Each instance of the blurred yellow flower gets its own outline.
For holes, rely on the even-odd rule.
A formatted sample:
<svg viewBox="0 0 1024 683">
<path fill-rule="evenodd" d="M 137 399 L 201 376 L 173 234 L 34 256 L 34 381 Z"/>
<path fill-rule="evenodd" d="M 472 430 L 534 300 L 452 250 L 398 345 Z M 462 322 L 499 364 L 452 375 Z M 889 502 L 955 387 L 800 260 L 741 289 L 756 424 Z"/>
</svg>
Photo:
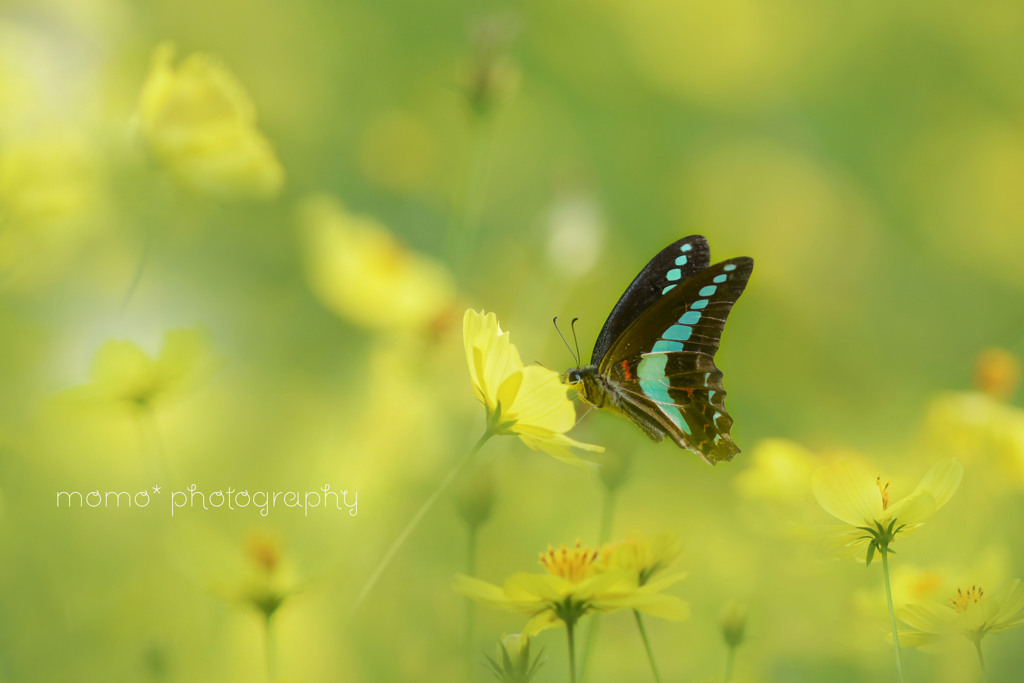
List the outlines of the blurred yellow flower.
<svg viewBox="0 0 1024 683">
<path fill-rule="evenodd" d="M 530 638 L 523 634 L 504 635 L 498 644 L 496 658 L 485 655 L 487 665 L 496 678 L 502 683 L 528 683 L 533 679 L 543 662 L 540 653 L 531 661 L 531 649 Z"/>
<path fill-rule="evenodd" d="M 373 218 L 351 214 L 338 201 L 326 196 L 318 196 L 307 199 L 300 211 L 300 222 L 303 235 L 307 278 L 313 292 L 323 304 L 339 315 L 370 330 L 380 332 L 423 332 L 443 324 L 451 309 L 454 293 L 452 277 L 441 263 L 405 248 L 386 228 Z"/>
<path fill-rule="evenodd" d="M 245 554 L 249 562 L 251 571 L 239 588 L 237 595 L 242 601 L 254 607 L 268 619 L 273 615 L 285 600 L 295 592 L 294 582 L 282 568 L 283 562 L 283 555 L 280 542 L 277 536 L 264 532 L 254 532 L 246 541 Z"/>
<path fill-rule="evenodd" d="M 621 569 L 631 572 L 640 586 L 646 585 L 654 576 L 668 567 L 681 551 L 681 547 L 675 535 L 671 533 L 662 533 L 648 539 L 634 539 L 610 543 L 602 547 L 600 559 L 602 565 L 608 569 Z M 685 574 L 672 574 L 674 581 L 684 578 Z"/>
<path fill-rule="evenodd" d="M 980 353 L 975 366 L 975 385 L 981 391 L 999 400 L 1005 401 L 1012 397 L 1019 385 L 1021 376 L 1021 362 L 1011 353 L 1003 349 L 995 348 L 989 348 Z"/>
<path fill-rule="evenodd" d="M 818 502 L 827 512 L 846 524 L 829 528 L 843 556 L 853 556 L 866 552 L 866 562 L 870 563 L 876 551 L 886 552 L 897 535 L 909 533 L 920 526 L 948 501 L 958 488 L 964 471 L 958 460 L 949 460 L 932 467 L 918 486 L 907 496 L 890 504 L 889 482 L 883 482 L 880 476 L 874 477 L 854 461 L 838 459 L 820 468 L 813 475 L 812 490 Z"/>
<path fill-rule="evenodd" d="M 998 598 L 987 593 L 980 586 L 972 586 L 965 590 L 960 588 L 951 596 L 948 604 L 934 602 L 923 604 L 909 605 L 898 611 L 898 618 L 911 628 L 899 630 L 900 642 L 913 647 L 927 648 L 955 636 L 962 636 L 978 645 L 985 635 L 998 633 L 1024 625 L 1024 587 L 1020 580 L 1014 580 Z"/>
<path fill-rule="evenodd" d="M 175 48 L 171 43 L 163 43 L 156 48 L 148 76 L 141 93 L 138 114 L 141 130 L 155 154 L 181 183 L 192 190 L 222 198 L 252 197 L 267 198 L 275 196 L 283 184 L 284 172 L 270 144 L 256 125 L 255 107 L 244 87 L 227 68 L 212 56 L 201 53 L 190 54 L 176 68 L 173 64 Z"/>
<path fill-rule="evenodd" d="M 527 615 L 532 617 L 523 630 L 523 635 L 533 635 L 545 629 L 561 625 L 573 626 L 582 615 L 594 612 L 609 612 L 621 609 L 632 609 L 669 619 L 682 620 L 690 616 L 687 604 L 675 596 L 662 595 L 661 591 L 681 579 L 683 575 L 674 575 L 640 587 L 635 574 L 624 569 L 606 569 L 599 564 L 600 549 L 585 547 L 578 544 L 574 547 L 550 548 L 539 557 L 548 574 L 516 573 L 500 587 L 466 575 L 456 575 L 455 590 L 483 604 Z"/>
<path fill-rule="evenodd" d="M 107 202 L 98 151 L 81 131 L 51 130 L 45 134 L 6 139 L 0 151 L 0 270 L 6 275 L 13 273 L 21 284 L 36 285 L 64 271 L 66 264 L 81 253 L 83 244 L 101 229 Z"/>
<path fill-rule="evenodd" d="M 121 403 L 134 408 L 148 409 L 189 389 L 209 371 L 210 359 L 204 335 L 197 330 L 182 329 L 167 331 L 159 354 L 154 359 L 132 342 L 119 340 L 108 341 L 98 351 L 92 365 L 90 383 L 72 390 L 71 397 L 104 402 Z"/>
<path fill-rule="evenodd" d="M 531 449 L 543 451 L 566 462 L 582 463 L 568 448 L 573 447 L 589 451 L 603 451 L 602 447 L 577 441 L 564 434 L 576 424 L 575 407 L 568 398 L 568 387 L 561 383 L 558 373 L 536 365 L 524 367 L 516 347 L 511 344 L 508 333 L 501 330 L 495 314 L 479 312 L 469 309 L 464 315 L 464 341 L 471 380 L 476 396 L 486 409 L 488 428 L 494 434 L 518 436 Z"/>
</svg>

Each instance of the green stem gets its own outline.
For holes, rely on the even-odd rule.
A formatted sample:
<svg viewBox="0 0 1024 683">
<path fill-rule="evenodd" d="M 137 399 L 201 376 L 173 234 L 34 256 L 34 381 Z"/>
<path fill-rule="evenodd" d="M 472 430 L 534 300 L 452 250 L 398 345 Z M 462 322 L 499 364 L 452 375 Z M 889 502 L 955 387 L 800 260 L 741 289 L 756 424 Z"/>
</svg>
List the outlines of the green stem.
<svg viewBox="0 0 1024 683">
<path fill-rule="evenodd" d="M 616 500 L 616 491 L 605 486 L 605 495 L 603 503 L 599 540 L 600 544 L 606 543 L 609 539 L 612 527 Z"/>
<path fill-rule="evenodd" d="M 603 501 L 599 533 L 599 541 L 602 545 L 608 541 L 613 523 L 616 498 L 616 490 L 605 486 L 605 495 Z M 590 662 L 590 656 L 597 638 L 600 621 L 600 615 L 595 614 L 589 622 L 583 648 L 580 677 L 581 683 L 587 680 Z"/>
<path fill-rule="evenodd" d="M 736 648 L 733 645 L 728 647 L 726 666 L 724 680 L 723 678 L 724 683 L 731 683 L 734 666 Z"/>
<path fill-rule="evenodd" d="M 464 173 L 454 203 L 446 237 L 446 251 L 455 267 L 457 275 L 461 275 L 468 259 L 475 246 L 476 235 L 486 177 L 489 135 L 489 123 L 481 118 L 475 118 L 472 123 L 468 155 Z"/>
<path fill-rule="evenodd" d="M 265 653 L 267 677 L 268 683 L 273 683 L 276 677 L 276 660 L 274 652 L 271 623 L 272 615 L 266 613 L 264 622 L 265 644 Z"/>
<path fill-rule="evenodd" d="M 138 263 L 132 279 L 120 305 L 119 312 L 123 312 L 135 293 L 140 283 L 150 257 L 155 239 L 156 231 L 151 225 L 146 231 L 143 237 L 143 242 Z"/>
<path fill-rule="evenodd" d="M 353 618 L 391 561 L 429 511 L 462 469 L 495 433 L 492 429 L 488 428 L 476 443 L 449 471 L 401 532 L 378 563 L 357 595 L 349 612 L 349 617 Z"/>
<path fill-rule="evenodd" d="M 151 475 L 161 479 L 165 479 L 169 471 L 167 455 L 160 433 L 155 411 L 149 404 L 139 405 L 138 412 L 139 423 L 145 443 L 146 459 L 152 471 Z"/>
<path fill-rule="evenodd" d="M 981 646 L 981 638 L 979 637 L 974 640 L 975 647 L 977 653 L 981 671 L 981 679 L 983 683 L 987 683 L 987 673 L 984 659 Z"/>
<path fill-rule="evenodd" d="M 653 653 L 643 622 L 642 618 L 638 610 L 633 611 L 645 648 L 650 665 L 654 678 L 657 683 L 661 683 L 661 678 L 658 672 Z"/>
<path fill-rule="evenodd" d="M 575 652 L 575 648 L 574 631 L 575 621 L 566 622 L 566 626 L 568 642 L 569 674 L 570 675 L 569 682 L 572 683 L 576 683 Z"/>
<path fill-rule="evenodd" d="M 901 653 L 898 636 L 898 632 L 893 605 L 890 581 L 890 575 L 888 561 L 888 550 L 884 546 L 881 550 L 884 585 L 887 601 L 893 639 L 894 651 L 898 676 L 898 680 L 902 683 L 904 680 L 902 668 Z"/>
<path fill-rule="evenodd" d="M 471 600 L 465 598 L 465 646 L 466 652 L 472 659 L 475 630 L 475 603 Z M 473 524 L 468 527 L 466 570 L 466 576 L 475 576 L 475 572 L 477 549 L 478 525 Z"/>
</svg>

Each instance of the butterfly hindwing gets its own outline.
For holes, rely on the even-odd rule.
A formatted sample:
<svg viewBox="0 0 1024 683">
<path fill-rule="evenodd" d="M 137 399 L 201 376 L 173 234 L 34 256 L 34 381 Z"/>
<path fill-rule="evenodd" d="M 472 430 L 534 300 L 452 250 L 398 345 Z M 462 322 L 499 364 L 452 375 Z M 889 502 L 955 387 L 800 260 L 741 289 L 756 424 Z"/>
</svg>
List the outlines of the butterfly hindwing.
<svg viewBox="0 0 1024 683">
<path fill-rule="evenodd" d="M 621 338 L 624 331 L 657 301 L 694 275 L 707 268 L 710 262 L 710 248 L 703 236 L 693 235 L 677 241 L 662 250 L 642 269 L 622 295 L 608 317 L 595 343 L 591 363 L 596 365 L 600 363 L 615 340 Z"/>
<path fill-rule="evenodd" d="M 611 368 L 609 374 L 619 390 L 624 412 L 652 438 L 660 441 L 666 434 L 681 447 L 695 450 L 711 463 L 731 459 L 738 451 L 729 434 L 733 421 L 724 408 L 725 391 L 722 385 L 722 374 L 710 356 L 702 353 L 660 352 L 641 354 L 622 361 Z M 650 417 L 658 424 L 652 426 Z"/>
</svg>

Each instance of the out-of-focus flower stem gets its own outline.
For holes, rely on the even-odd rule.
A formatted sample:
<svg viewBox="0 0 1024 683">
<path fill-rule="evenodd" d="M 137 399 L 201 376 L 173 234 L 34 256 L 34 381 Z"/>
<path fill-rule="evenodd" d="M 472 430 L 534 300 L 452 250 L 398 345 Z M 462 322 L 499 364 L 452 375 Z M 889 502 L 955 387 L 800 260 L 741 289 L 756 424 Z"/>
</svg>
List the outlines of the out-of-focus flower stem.
<svg viewBox="0 0 1024 683">
<path fill-rule="evenodd" d="M 475 444 L 449 471 L 427 499 L 422 505 L 385 553 L 359 592 L 349 612 L 350 619 L 354 616 L 394 557 L 433 506 L 459 473 L 481 448 L 495 433 L 490 426 Z"/>
<path fill-rule="evenodd" d="M 569 679 L 570 683 L 576 683 L 575 649 L 575 641 L 574 637 L 575 629 L 575 620 L 566 622 L 566 627 L 568 643 L 568 653 L 570 678 Z"/>
<path fill-rule="evenodd" d="M 656 664 L 646 631 L 639 611 L 634 609 L 633 611 L 639 631 L 643 641 L 650 665 L 652 673 L 656 682 L 661 683 L 661 679 Z"/>
<path fill-rule="evenodd" d="M 273 683 L 276 678 L 276 659 L 273 641 L 273 637 L 271 620 L 273 615 L 267 612 L 264 622 L 265 648 L 265 653 L 267 676 L 268 683 Z"/>
<path fill-rule="evenodd" d="M 463 173 L 454 200 L 446 238 L 446 253 L 459 279 L 465 275 L 465 269 L 476 246 L 477 234 L 486 182 L 490 143 L 491 122 L 484 116 L 474 116 L 471 122 L 470 139 Z"/>
<path fill-rule="evenodd" d="M 974 639 L 974 642 L 980 666 L 982 683 L 987 683 L 988 680 L 986 668 L 981 646 L 981 637 Z"/>
<path fill-rule="evenodd" d="M 882 565 L 884 584 L 893 637 L 893 641 L 897 672 L 900 683 L 904 681 L 902 668 L 901 653 L 899 642 L 892 597 L 888 559 L 889 552 L 887 547 L 880 547 L 880 553 L 882 557 Z"/>
<path fill-rule="evenodd" d="M 609 540 L 614 517 L 617 489 L 605 486 L 599 533 L 599 543 L 603 545 Z M 586 680 L 589 669 L 590 655 L 597 637 L 601 615 L 595 615 L 589 623 L 583 649 L 580 677 L 582 682 Z"/>
<path fill-rule="evenodd" d="M 474 651 L 475 621 L 475 603 L 471 600 L 465 598 L 465 616 L 464 620 L 465 632 L 464 644 L 468 655 L 472 655 Z M 466 557 L 466 576 L 475 576 L 476 557 L 477 553 L 478 525 L 468 525 Z"/>
</svg>

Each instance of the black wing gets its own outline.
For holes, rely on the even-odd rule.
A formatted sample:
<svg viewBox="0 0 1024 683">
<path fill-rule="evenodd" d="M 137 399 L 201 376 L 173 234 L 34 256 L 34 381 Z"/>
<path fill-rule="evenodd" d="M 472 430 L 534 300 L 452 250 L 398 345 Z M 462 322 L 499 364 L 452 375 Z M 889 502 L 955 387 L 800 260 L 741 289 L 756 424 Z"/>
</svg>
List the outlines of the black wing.
<svg viewBox="0 0 1024 683">
<path fill-rule="evenodd" d="M 657 301 L 668 294 L 680 290 L 680 285 L 707 268 L 710 262 L 710 251 L 708 243 L 702 236 L 692 235 L 672 243 L 655 256 L 639 273 L 621 296 L 609 315 L 595 343 L 591 363 L 595 365 L 600 363 L 616 339 L 620 339 L 624 331 Z"/>
<path fill-rule="evenodd" d="M 729 435 L 733 421 L 725 409 L 726 392 L 722 385 L 723 376 L 709 355 L 700 353 L 668 352 L 635 356 L 611 367 L 611 373 L 622 401 L 620 409 L 653 439 L 660 441 L 666 434 L 679 446 L 696 452 L 709 464 L 731 460 L 739 450 Z"/>
<path fill-rule="evenodd" d="M 612 365 L 643 353 L 658 352 L 689 352 L 706 354 L 712 358 L 716 353 L 728 314 L 746 286 L 753 268 L 753 260 L 747 257 L 738 257 L 708 267 L 664 294 L 660 299 L 634 317 L 632 321 L 608 346 L 607 350 L 599 359 L 599 372 L 606 373 Z"/>
</svg>

